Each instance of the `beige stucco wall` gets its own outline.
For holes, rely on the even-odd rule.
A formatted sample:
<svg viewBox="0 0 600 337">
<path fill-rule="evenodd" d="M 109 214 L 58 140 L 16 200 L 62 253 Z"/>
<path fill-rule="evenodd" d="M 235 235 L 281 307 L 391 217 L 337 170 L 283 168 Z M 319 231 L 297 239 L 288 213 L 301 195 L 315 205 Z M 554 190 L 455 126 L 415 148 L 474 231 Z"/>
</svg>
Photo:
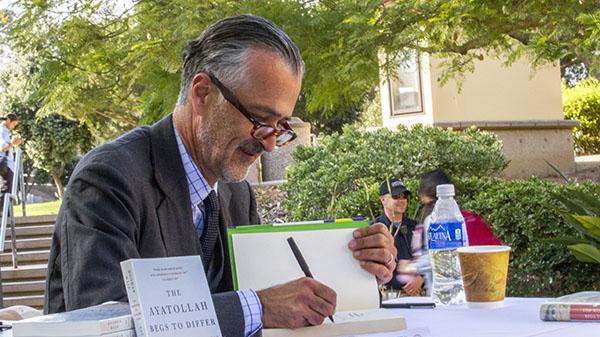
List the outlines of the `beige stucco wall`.
<svg viewBox="0 0 600 337">
<path fill-rule="evenodd" d="M 503 66 L 502 61 L 496 58 L 489 58 L 475 62 L 475 72 L 466 74 L 460 93 L 456 81 L 450 81 L 443 86 L 435 85 L 431 86 L 433 106 L 433 119 L 437 122 L 469 120 L 483 121 L 518 120 L 563 120 L 560 71 L 558 64 L 547 64 L 533 71 L 527 60 L 522 59 L 507 67 Z M 432 80 L 437 78 L 442 74 L 439 68 L 440 60 L 432 58 L 430 69 Z"/>
<path fill-rule="evenodd" d="M 459 130 L 472 125 L 495 133 L 503 143 L 504 153 L 511 164 L 501 174 L 508 177 L 547 176 L 553 173 L 545 161 L 550 161 L 564 172 L 572 172 L 574 168 L 574 157 L 571 130 L 577 122 L 563 120 L 560 70 L 558 64 L 548 64 L 533 70 L 526 59 L 519 60 L 509 67 L 504 66 L 501 60 L 491 57 L 475 62 L 475 71 L 464 75 L 460 89 L 456 81 L 449 81 L 442 87 L 437 80 L 442 72 L 439 68 L 441 60 L 423 55 L 421 59 L 421 89 L 423 93 L 423 112 L 391 116 L 390 111 L 390 93 L 387 81 L 381 85 L 382 111 L 383 126 L 394 130 L 399 124 L 408 125 L 419 123 L 444 127 L 451 127 Z"/>
<path fill-rule="evenodd" d="M 389 82 L 385 81 L 380 85 L 383 127 L 394 128 L 399 124 L 412 125 L 417 123 L 430 124 L 438 122 L 469 121 L 504 121 L 563 120 L 560 71 L 558 64 L 546 64 L 533 71 L 527 59 L 522 59 L 507 67 L 503 65 L 501 60 L 491 57 L 475 62 L 475 71 L 464 75 L 461 89 L 456 81 L 451 80 L 442 86 L 437 80 L 441 75 L 440 64 L 442 60 L 423 55 L 420 59 L 421 65 L 421 77 L 423 97 L 423 112 L 391 116 L 390 109 Z"/>
</svg>

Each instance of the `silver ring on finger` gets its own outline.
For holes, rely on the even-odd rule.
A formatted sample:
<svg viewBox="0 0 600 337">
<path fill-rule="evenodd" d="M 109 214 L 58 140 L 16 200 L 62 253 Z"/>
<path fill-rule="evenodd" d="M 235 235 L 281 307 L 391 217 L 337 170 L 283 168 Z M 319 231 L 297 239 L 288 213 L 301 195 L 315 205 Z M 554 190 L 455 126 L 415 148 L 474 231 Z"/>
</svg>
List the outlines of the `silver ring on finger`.
<svg viewBox="0 0 600 337">
<path fill-rule="evenodd" d="M 394 261 L 394 258 L 392 253 L 390 253 L 388 261 L 384 264 L 387 266 L 391 266 Z"/>
</svg>

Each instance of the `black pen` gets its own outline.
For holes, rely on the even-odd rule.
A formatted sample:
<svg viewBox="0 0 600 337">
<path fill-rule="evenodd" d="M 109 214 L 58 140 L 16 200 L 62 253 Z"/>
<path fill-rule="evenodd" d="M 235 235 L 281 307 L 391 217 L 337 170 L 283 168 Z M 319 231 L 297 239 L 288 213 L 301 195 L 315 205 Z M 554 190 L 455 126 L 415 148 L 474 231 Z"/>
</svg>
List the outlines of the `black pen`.
<svg viewBox="0 0 600 337">
<path fill-rule="evenodd" d="M 433 309 L 436 307 L 435 303 L 431 302 L 432 303 L 383 303 L 381 304 L 381 308 L 390 309 L 398 308 L 411 309 Z"/>
<path fill-rule="evenodd" d="M 306 277 L 313 278 L 314 278 L 309 268 L 298 247 L 293 238 L 294 237 L 289 237 L 287 240 L 290 247 L 299 265 Z M 331 321 L 333 323 L 335 323 L 333 318 L 330 314 L 328 317 Z"/>
</svg>

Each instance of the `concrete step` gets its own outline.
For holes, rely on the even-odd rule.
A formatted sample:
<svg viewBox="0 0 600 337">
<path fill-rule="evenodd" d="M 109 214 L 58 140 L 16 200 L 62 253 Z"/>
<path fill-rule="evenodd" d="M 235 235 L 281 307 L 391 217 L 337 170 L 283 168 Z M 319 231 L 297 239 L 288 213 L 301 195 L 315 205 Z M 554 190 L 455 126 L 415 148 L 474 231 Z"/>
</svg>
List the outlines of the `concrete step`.
<svg viewBox="0 0 600 337">
<path fill-rule="evenodd" d="M 27 226 L 48 225 L 52 225 L 55 223 L 57 215 L 41 215 L 39 216 L 33 216 L 17 217 L 15 218 L 15 222 L 17 226 Z"/>
<path fill-rule="evenodd" d="M 43 306 L 44 299 L 44 295 L 28 295 L 26 296 L 17 296 L 13 297 L 9 296 L 5 296 L 3 300 L 5 307 L 16 305 L 26 305 L 40 310 Z"/>
<path fill-rule="evenodd" d="M 45 280 L 35 280 L 33 281 L 24 281 L 4 282 L 2 286 L 2 290 L 5 297 L 7 296 L 34 295 L 43 295 L 45 290 Z"/>
<path fill-rule="evenodd" d="M 22 265 L 15 269 L 12 266 L 2 267 L 1 270 L 2 281 L 5 282 L 21 280 L 28 280 L 26 281 L 45 279 L 46 275 L 47 264 L 36 264 L 32 265 Z"/>
<path fill-rule="evenodd" d="M 17 252 L 21 252 L 23 250 L 27 251 L 34 250 L 50 249 L 52 240 L 51 236 L 45 238 L 18 239 L 17 238 L 16 244 Z M 4 252 L 12 252 L 11 240 L 6 240 L 4 247 Z"/>
<path fill-rule="evenodd" d="M 15 227 L 15 230 L 17 239 L 28 237 L 52 237 L 54 230 L 54 225 L 53 224 L 49 225 L 34 225 L 22 227 Z M 11 235 L 10 226 L 7 227 L 6 234 L 6 239 L 10 241 Z"/>
<path fill-rule="evenodd" d="M 18 251 L 17 261 L 19 265 L 32 264 L 40 264 L 47 263 L 49 256 L 50 250 L 33 250 L 31 251 Z M 0 253 L 0 265 L 5 266 L 12 265 L 12 251 L 7 253 Z"/>
</svg>

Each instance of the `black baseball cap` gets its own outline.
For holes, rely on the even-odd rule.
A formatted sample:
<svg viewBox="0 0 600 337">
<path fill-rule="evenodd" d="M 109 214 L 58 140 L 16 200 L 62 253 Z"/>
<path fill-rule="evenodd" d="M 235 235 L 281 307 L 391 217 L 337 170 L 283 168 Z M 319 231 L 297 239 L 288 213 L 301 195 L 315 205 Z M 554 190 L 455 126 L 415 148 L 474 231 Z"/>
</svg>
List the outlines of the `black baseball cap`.
<svg viewBox="0 0 600 337">
<path fill-rule="evenodd" d="M 381 196 L 389 193 L 393 196 L 399 196 L 402 194 L 410 195 L 411 193 L 405 186 L 401 180 L 393 178 L 389 178 L 380 185 L 379 191 Z"/>
</svg>

